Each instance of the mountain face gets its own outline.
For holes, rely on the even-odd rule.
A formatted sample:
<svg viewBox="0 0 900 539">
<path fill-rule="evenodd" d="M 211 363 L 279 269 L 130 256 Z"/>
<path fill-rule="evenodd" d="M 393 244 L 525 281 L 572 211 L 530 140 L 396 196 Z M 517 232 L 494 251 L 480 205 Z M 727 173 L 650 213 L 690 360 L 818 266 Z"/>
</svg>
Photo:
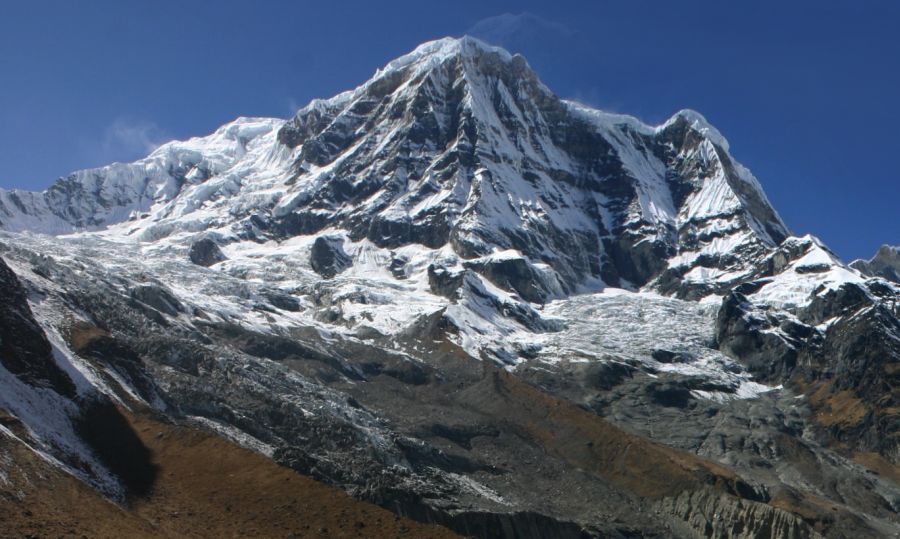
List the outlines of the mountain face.
<svg viewBox="0 0 900 539">
<path fill-rule="evenodd" d="M 60 181 L 44 193 L 4 192 L 0 198 L 0 215 L 7 230 L 34 229 L 52 233 L 96 229 L 137 217 L 143 239 L 154 239 L 178 230 L 229 226 L 231 233 L 256 239 L 282 239 L 338 227 L 352 241 L 365 240 L 386 249 L 418 244 L 430 249 L 448 248 L 467 261 L 511 249 L 547 281 L 540 299 L 565 295 L 600 282 L 611 286 L 640 287 L 664 272 L 667 284 L 698 267 L 728 272 L 741 265 L 738 254 L 757 254 L 783 240 L 789 233 L 752 175 L 729 156 L 727 142 L 697 113 L 684 110 L 660 127 L 649 127 L 629 117 L 609 115 L 558 99 L 538 79 L 523 58 L 469 39 L 437 41 L 389 64 L 362 87 L 329 100 L 313 102 L 288 122 L 240 119 L 205 139 L 166 145 L 142 162 L 77 173 Z"/>
<path fill-rule="evenodd" d="M 883 245 L 872 259 L 867 261 L 863 260 L 856 260 L 851 263 L 850 266 L 866 276 L 875 277 L 881 277 L 895 283 L 900 283 L 900 247 L 895 247 Z"/>
<path fill-rule="evenodd" d="M 327 100 L 315 100 L 290 119 L 239 118 L 206 137 L 165 144 L 141 161 L 73 173 L 42 193 L 0 190 L 0 215 L 4 328 L 0 406 L 24 428 L 14 439 L 115 500 L 152 496 L 152 482 L 139 465 L 116 469 L 100 431 L 117 424 L 114 437 L 140 455 L 143 447 L 126 425 L 138 411 L 213 432 L 282 464 L 406 516 L 476 537 L 836 537 L 889 535 L 899 530 L 899 291 L 889 251 L 849 268 L 815 237 L 793 237 L 750 172 L 731 157 L 728 141 L 697 112 L 683 110 L 658 127 L 560 99 L 543 85 L 524 59 L 470 38 L 433 41 L 386 65 L 362 86 Z"/>
</svg>

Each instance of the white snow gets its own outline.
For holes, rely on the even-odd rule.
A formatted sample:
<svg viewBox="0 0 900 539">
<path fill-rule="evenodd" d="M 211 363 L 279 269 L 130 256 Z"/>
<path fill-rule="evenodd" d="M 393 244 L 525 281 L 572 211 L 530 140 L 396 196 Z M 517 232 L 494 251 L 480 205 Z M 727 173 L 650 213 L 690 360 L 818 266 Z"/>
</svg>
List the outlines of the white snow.
<svg viewBox="0 0 900 539">
<path fill-rule="evenodd" d="M 697 392 L 697 396 L 714 400 L 725 398 L 752 398 L 764 392 L 774 389 L 752 381 L 748 373 L 732 360 L 713 348 L 715 318 L 719 305 L 678 300 L 647 292 L 636 293 L 617 289 L 607 289 L 600 293 L 578 296 L 549 303 L 542 314 L 565 320 L 567 325 L 562 331 L 531 337 L 529 342 L 541 343 L 540 358 L 549 362 L 576 361 L 627 362 L 647 365 L 660 372 L 673 372 L 691 376 L 702 376 L 733 389 L 731 393 L 717 394 Z M 651 353 L 658 349 L 685 353 L 695 359 L 685 363 L 660 363 L 651 358 Z"/>
<path fill-rule="evenodd" d="M 801 238 L 787 238 L 783 246 L 800 245 L 808 249 L 805 255 L 792 263 L 783 271 L 779 273 L 756 293 L 751 296 L 752 302 L 788 309 L 805 306 L 814 299 L 814 295 L 821 295 L 838 288 L 846 283 L 862 283 L 866 280 L 857 272 L 849 268 L 826 248 L 822 244 L 818 239 L 811 236 L 805 236 Z"/>
<path fill-rule="evenodd" d="M 691 109 L 682 109 L 661 125 L 655 128 L 656 131 L 661 131 L 669 127 L 680 119 L 684 119 L 690 124 L 691 128 L 699 132 L 706 138 L 727 152 L 730 148 L 727 141 L 718 130 L 709 123 L 703 115 L 696 111 Z"/>
<path fill-rule="evenodd" d="M 5 434 L 18 439 L 46 461 L 95 486 L 107 495 L 118 497 L 122 495 L 121 487 L 115 478 L 94 456 L 92 452 L 75 432 L 72 420 L 79 413 L 74 403 L 62 397 L 51 389 L 32 386 L 24 383 L 0 364 L 0 409 L 6 410 L 20 420 L 27 429 L 29 439 L 20 439 L 7 429 L 3 428 Z"/>
</svg>

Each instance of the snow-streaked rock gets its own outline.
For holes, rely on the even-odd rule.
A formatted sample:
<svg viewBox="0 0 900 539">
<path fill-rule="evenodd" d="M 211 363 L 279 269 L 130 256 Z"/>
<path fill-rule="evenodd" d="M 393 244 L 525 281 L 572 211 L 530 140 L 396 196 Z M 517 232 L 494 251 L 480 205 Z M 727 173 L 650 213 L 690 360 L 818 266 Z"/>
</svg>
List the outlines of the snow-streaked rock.
<svg viewBox="0 0 900 539">
<path fill-rule="evenodd" d="M 849 265 L 863 274 L 872 277 L 881 277 L 887 279 L 896 283 L 900 283 L 900 247 L 895 246 L 883 245 L 872 259 L 868 260 L 855 260 Z"/>
</svg>

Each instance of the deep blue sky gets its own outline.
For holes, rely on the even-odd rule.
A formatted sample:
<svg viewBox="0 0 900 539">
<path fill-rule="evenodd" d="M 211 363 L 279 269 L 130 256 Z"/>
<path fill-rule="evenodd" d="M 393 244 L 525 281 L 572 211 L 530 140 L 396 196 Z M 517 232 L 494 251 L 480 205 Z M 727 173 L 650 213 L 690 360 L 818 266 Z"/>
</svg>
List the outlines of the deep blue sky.
<svg viewBox="0 0 900 539">
<path fill-rule="evenodd" d="M 859 0 L 803 2 L 728 1 L 464 2 L 216 1 L 5 1 L 0 17 L 0 187 L 45 188 L 57 177 L 76 169 L 138 158 L 162 140 L 205 134 L 239 115 L 287 116 L 314 97 L 326 97 L 359 84 L 389 60 L 432 38 L 471 33 L 525 55 L 547 84 L 560 95 L 609 110 L 630 113 L 655 124 L 685 106 L 699 110 L 730 139 L 733 154 L 757 174 L 773 202 L 795 233 L 818 235 L 845 259 L 872 255 L 880 243 L 900 244 L 900 137 L 900 2 Z"/>
</svg>

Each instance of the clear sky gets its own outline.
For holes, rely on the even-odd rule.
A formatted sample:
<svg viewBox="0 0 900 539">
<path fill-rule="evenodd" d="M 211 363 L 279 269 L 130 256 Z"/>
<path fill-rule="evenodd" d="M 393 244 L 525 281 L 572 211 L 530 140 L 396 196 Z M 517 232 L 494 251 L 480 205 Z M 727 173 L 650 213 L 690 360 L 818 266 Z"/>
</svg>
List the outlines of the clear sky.
<svg viewBox="0 0 900 539">
<path fill-rule="evenodd" d="M 900 1 L 868 1 L 616 1 L 454 2 L 230 1 L 161 0 L 27 1 L 3 0 L 0 17 L 0 187 L 44 189 L 57 177 L 73 170 L 141 157 L 163 140 L 205 134 L 237 116 L 288 116 L 312 98 L 329 96 L 359 84 L 389 60 L 432 38 L 468 33 L 525 55 L 547 85 L 560 95 L 657 124 L 682 107 L 700 110 L 730 141 L 733 155 L 757 174 L 773 203 L 796 234 L 816 234 L 844 258 L 869 257 L 881 243 L 900 244 Z"/>
</svg>

